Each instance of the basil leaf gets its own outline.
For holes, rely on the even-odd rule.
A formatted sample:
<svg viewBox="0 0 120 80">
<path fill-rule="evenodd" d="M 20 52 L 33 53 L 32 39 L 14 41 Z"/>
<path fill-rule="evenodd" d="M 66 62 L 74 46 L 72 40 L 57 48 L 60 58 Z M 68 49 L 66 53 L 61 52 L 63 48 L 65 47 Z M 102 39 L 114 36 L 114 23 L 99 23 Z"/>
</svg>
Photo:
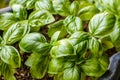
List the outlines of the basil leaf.
<svg viewBox="0 0 120 80">
<path fill-rule="evenodd" d="M 75 66 L 64 70 L 63 75 L 63 80 L 80 80 L 80 72 L 77 66 Z"/>
<path fill-rule="evenodd" d="M 48 27 L 49 29 L 48 28 L 48 33 L 47 33 L 50 38 L 56 31 L 60 31 L 60 33 L 59 37 L 62 38 L 66 36 L 67 34 L 67 32 L 63 24 L 63 20 L 60 20 L 54 23 L 49 25 Z"/>
<path fill-rule="evenodd" d="M 111 39 L 114 45 L 118 52 L 120 49 L 120 45 L 117 44 L 120 44 L 120 40 L 119 42 L 120 38 L 120 19 L 117 19 L 114 27 L 114 31 L 110 34 Z"/>
<path fill-rule="evenodd" d="M 1 14 L 0 17 L 0 22 L 1 26 L 0 24 L 0 30 L 7 30 L 11 25 L 17 21 L 19 20 L 15 17 L 15 15 L 11 13 L 3 13 L 5 14 Z"/>
<path fill-rule="evenodd" d="M 0 44 L 1 44 L 3 40 L 1 36 L 0 37 Z"/>
<path fill-rule="evenodd" d="M 95 5 L 100 11 L 101 12 L 105 11 L 105 8 L 104 8 L 102 3 L 101 0 L 95 0 Z"/>
<path fill-rule="evenodd" d="M 47 48 L 46 48 L 47 46 L 50 47 L 48 46 L 49 44 L 46 43 L 46 38 L 43 35 L 39 33 L 30 33 L 26 35 L 24 38 L 22 38 L 21 42 L 20 42 L 19 46 L 21 50 L 25 52 L 32 52 L 32 51 L 36 51 L 36 49 L 41 49 L 37 51 L 41 52 L 47 49 Z M 39 51 L 42 50 L 42 51 Z M 45 46 L 46 46 L 46 47 Z M 38 48 L 39 47 L 39 48 Z"/>
<path fill-rule="evenodd" d="M 36 46 L 37 45 L 41 43 L 45 43 L 46 42 L 46 38 L 41 34 L 37 33 L 31 33 L 27 34 L 24 38 L 23 37 L 19 45 L 21 49 L 22 50 L 26 52 L 30 52 L 29 51 L 31 52 L 33 48 L 34 49 Z"/>
<path fill-rule="evenodd" d="M 101 13 L 100 13 L 94 16 L 91 20 L 89 24 L 89 31 L 91 34 L 91 35 L 99 37 L 103 37 L 109 34 L 113 31 L 113 27 L 115 22 L 115 16 L 109 13 L 105 12 Z"/>
<path fill-rule="evenodd" d="M 88 34 L 88 33 L 80 31 L 76 31 L 78 32 L 73 33 L 69 38 L 70 43 L 74 46 L 81 42 L 89 39 L 90 38 Z"/>
<path fill-rule="evenodd" d="M 112 41 L 115 42 L 117 41 L 120 35 L 120 20 L 117 20 L 115 24 L 114 29 L 110 36 Z"/>
<path fill-rule="evenodd" d="M 21 20 L 23 20 L 27 19 L 27 11 L 23 6 L 18 4 L 15 4 L 12 6 L 13 14 L 17 15 L 15 16 Z"/>
<path fill-rule="evenodd" d="M 103 38 L 101 40 L 102 45 L 104 50 L 106 50 L 110 49 L 114 47 L 113 42 L 111 40 L 110 36 Z"/>
<path fill-rule="evenodd" d="M 10 0 L 9 3 L 10 7 L 11 6 L 15 4 L 22 4 L 24 0 Z"/>
<path fill-rule="evenodd" d="M 51 11 L 49 12 L 54 13 L 54 8 L 53 7 L 52 0 L 38 0 L 40 1 L 36 1 L 35 5 L 35 9 L 38 10 L 44 10 L 42 9 L 46 10 Z"/>
<path fill-rule="evenodd" d="M 50 43 L 53 44 L 58 40 L 60 33 L 60 31 L 56 31 L 51 38 L 51 39 Z"/>
<path fill-rule="evenodd" d="M 102 4 L 102 5 L 106 10 L 115 15 L 119 16 L 120 14 L 119 12 L 120 10 L 119 6 L 120 7 L 119 5 L 120 1 L 118 0 L 108 0 L 110 1 L 106 0 L 100 0 Z"/>
<path fill-rule="evenodd" d="M 13 44 L 18 41 L 22 38 L 30 31 L 30 27 L 28 25 L 28 21 L 21 21 L 19 22 L 18 22 L 12 25 L 11 26 L 8 30 L 4 32 L 3 37 L 5 44 Z"/>
<path fill-rule="evenodd" d="M 79 17 L 76 17 L 71 15 L 69 16 L 65 19 L 63 23 L 64 23 L 65 26 L 68 33 L 71 34 L 77 31 L 82 31 L 83 30 L 83 26 L 82 21 Z"/>
<path fill-rule="evenodd" d="M 58 59 L 54 58 L 56 59 L 52 59 L 49 64 L 48 73 L 52 74 L 56 74 L 64 70 L 64 65 L 66 62 L 62 59 Z"/>
<path fill-rule="evenodd" d="M 89 40 L 89 44 L 88 44 L 90 52 L 92 52 L 90 53 L 94 55 L 92 56 L 97 56 L 101 55 L 103 51 L 101 42 L 95 38 L 93 36 L 92 39 Z"/>
<path fill-rule="evenodd" d="M 99 12 L 99 11 L 94 5 L 91 5 L 84 7 L 79 10 L 77 15 L 83 20 L 86 21 L 86 20 L 90 20 L 95 14 Z"/>
<path fill-rule="evenodd" d="M 35 2 L 38 0 L 23 0 L 23 3 L 22 3 L 25 7 L 26 8 L 29 10 L 34 8 L 35 6 Z"/>
<path fill-rule="evenodd" d="M 32 53 L 30 57 L 29 57 L 25 63 L 27 66 L 30 66 L 30 71 L 33 78 L 41 79 L 45 76 L 48 66 L 49 60 L 49 56 L 45 56 L 41 55 L 43 53 Z M 46 52 L 45 54 L 47 54 Z"/>
<path fill-rule="evenodd" d="M 87 51 L 88 45 L 88 41 L 86 40 L 87 41 L 83 41 L 75 45 L 74 47 L 76 50 L 77 57 L 82 57 L 83 54 Z"/>
<path fill-rule="evenodd" d="M 73 1 L 70 6 L 70 8 L 69 6 L 70 14 L 75 16 L 76 15 L 78 10 L 79 10 L 79 2 L 77 1 Z"/>
<path fill-rule="evenodd" d="M 6 63 L 10 65 L 15 68 L 20 67 L 21 61 L 21 59 L 18 51 L 16 51 L 18 50 L 11 46 L 2 46 L 2 48 L 0 52 L 0 54 L 1 60 L 2 60 Z"/>
<path fill-rule="evenodd" d="M 86 60 L 86 62 L 82 65 L 81 66 L 82 71 L 86 74 L 86 75 L 95 77 L 99 77 L 105 73 L 105 72 L 101 67 L 100 65 L 103 65 L 99 63 L 100 62 L 96 59 L 95 58 L 91 59 Z M 97 73 L 96 74 L 96 72 L 97 72 Z"/>
<path fill-rule="evenodd" d="M 13 68 L 9 65 L 1 61 L 0 62 L 0 71 L 2 75 L 3 75 L 5 80 L 16 80 L 16 78 L 14 76 L 14 72 L 15 72 Z"/>
<path fill-rule="evenodd" d="M 48 52 L 47 54 L 43 54 L 43 55 L 47 55 L 48 54 L 52 47 L 52 45 L 47 43 L 39 43 L 39 45 L 35 46 L 37 47 L 33 49 L 33 52 L 40 53 L 44 52 L 44 53 Z"/>
<path fill-rule="evenodd" d="M 120 46 L 118 45 L 120 42 L 119 43 L 120 37 L 119 39 L 120 35 L 120 19 L 117 18 L 114 28 L 113 32 L 110 34 L 110 37 L 114 45 L 118 52 L 120 50 Z"/>
<path fill-rule="evenodd" d="M 54 76 L 54 80 L 63 80 L 63 72 L 62 72 L 58 73 L 58 74 Z"/>
<path fill-rule="evenodd" d="M 93 1 L 92 3 L 91 0 L 78 0 L 79 2 L 79 9 L 81 9 L 87 6 L 93 5 Z"/>
<path fill-rule="evenodd" d="M 108 55 L 104 53 L 99 59 L 98 59 L 101 67 L 104 72 L 106 72 L 108 69 L 109 63 L 109 59 Z"/>
<path fill-rule="evenodd" d="M 64 60 L 66 59 L 60 58 L 55 58 L 51 60 L 49 64 L 48 73 L 53 74 L 60 75 L 58 74 L 68 68 L 70 68 L 75 64 L 72 62 Z"/>
<path fill-rule="evenodd" d="M 56 58 L 61 57 L 68 56 L 73 55 L 71 56 L 75 55 L 76 55 L 76 54 L 72 45 L 67 39 L 62 39 L 64 40 L 57 41 L 52 48 L 50 52 L 50 54 L 51 56 Z"/>
<path fill-rule="evenodd" d="M 47 24 L 49 24 L 55 21 L 55 20 L 51 13 L 45 10 L 39 10 L 41 11 L 38 10 L 36 11 L 34 11 L 30 14 L 29 19 L 29 24 L 31 28 L 32 31 L 38 31 L 40 28 L 41 27 Z"/>
<path fill-rule="evenodd" d="M 70 2 L 69 0 L 52 0 L 54 9 L 57 15 L 58 14 L 62 16 L 67 16 L 69 14 L 69 10 Z"/>
</svg>

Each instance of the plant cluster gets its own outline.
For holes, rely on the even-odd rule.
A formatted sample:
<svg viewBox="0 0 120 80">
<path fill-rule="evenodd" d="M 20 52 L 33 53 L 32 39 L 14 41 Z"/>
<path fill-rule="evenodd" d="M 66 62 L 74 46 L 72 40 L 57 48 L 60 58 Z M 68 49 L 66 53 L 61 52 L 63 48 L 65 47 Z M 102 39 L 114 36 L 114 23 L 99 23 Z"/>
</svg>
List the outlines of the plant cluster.
<svg viewBox="0 0 120 80">
<path fill-rule="evenodd" d="M 15 80 L 14 73 L 14 69 L 20 67 L 21 61 L 20 52 L 24 52 L 24 54 L 31 54 L 26 61 L 25 64 L 30 67 L 31 76 L 37 79 L 42 79 L 45 75 L 47 73 L 56 80 L 85 80 L 85 76 L 90 76 L 94 79 L 96 79 L 103 75 L 107 71 L 109 63 L 109 59 L 106 53 L 107 50 L 115 47 L 118 52 L 120 49 L 120 32 L 119 5 L 120 0 L 72 0 L 74 1 L 66 0 L 11 0 L 10 5 L 12 8 L 13 12 L 9 12 L 0 14 L 0 30 L 2 31 L 0 39 L 0 71 L 1 75 L 3 75 L 6 80 Z M 48 29 L 46 35 L 45 35 L 40 32 L 42 27 L 44 29 L 46 26 Z M 18 44 L 20 48 L 15 48 L 14 44 Z M 57 17 L 61 17 L 58 20 Z M 88 24 L 86 28 L 87 22 Z"/>
</svg>

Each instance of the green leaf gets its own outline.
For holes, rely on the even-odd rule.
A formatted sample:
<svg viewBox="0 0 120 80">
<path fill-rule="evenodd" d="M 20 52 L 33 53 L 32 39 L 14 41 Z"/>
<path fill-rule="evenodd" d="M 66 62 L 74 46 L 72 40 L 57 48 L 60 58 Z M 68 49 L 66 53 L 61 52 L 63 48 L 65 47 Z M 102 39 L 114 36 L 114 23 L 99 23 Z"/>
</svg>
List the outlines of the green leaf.
<svg viewBox="0 0 120 80">
<path fill-rule="evenodd" d="M 0 35 L 0 45 L 2 43 L 3 39 Z"/>
<path fill-rule="evenodd" d="M 93 5 L 93 3 L 91 4 L 90 0 L 76 0 L 79 1 L 79 5 L 80 9 L 81 9 L 87 6 L 92 5 Z"/>
<path fill-rule="evenodd" d="M 102 69 L 103 71 L 104 69 L 104 73 L 107 69 L 108 70 L 109 63 L 109 59 L 108 55 L 104 53 L 98 60 L 99 60 L 100 65 Z"/>
<path fill-rule="evenodd" d="M 22 5 L 18 4 L 15 4 L 12 6 L 13 14 L 17 15 L 15 16 L 21 20 L 23 20 L 27 19 L 27 11 Z"/>
<path fill-rule="evenodd" d="M 27 34 L 24 38 L 23 37 L 19 45 L 20 49 L 25 52 L 33 52 L 31 51 L 41 52 L 46 50 L 49 49 L 50 46 L 47 42 L 46 44 L 46 39 L 42 34 L 38 33 L 31 33 Z M 37 51 L 37 49 L 38 49 L 38 50 Z"/>
<path fill-rule="evenodd" d="M 82 31 L 78 31 L 74 33 L 69 37 L 69 39 L 70 43 L 74 46 L 83 41 L 85 41 L 89 39 L 90 38 L 88 34 L 88 33 Z"/>
<path fill-rule="evenodd" d="M 116 21 L 113 32 L 112 32 L 110 36 L 113 43 L 117 42 L 118 38 L 119 40 L 120 34 L 120 19 L 116 20 Z"/>
<path fill-rule="evenodd" d="M 84 7 L 79 10 L 77 15 L 83 20 L 86 21 L 86 20 L 90 20 L 95 14 L 99 12 L 99 10 L 93 5 L 89 5 L 85 7 Z"/>
<path fill-rule="evenodd" d="M 102 76 L 105 72 L 101 67 L 102 66 L 99 66 L 103 64 L 100 64 L 98 60 L 94 58 L 92 59 L 85 60 L 87 61 L 85 63 L 81 65 L 81 68 L 84 73 L 89 76 L 98 77 Z"/>
<path fill-rule="evenodd" d="M 17 21 L 19 20 L 15 17 L 15 15 L 11 13 L 3 13 L 5 14 L 1 14 L 0 17 L 0 30 L 7 30 L 11 25 Z"/>
<path fill-rule="evenodd" d="M 25 1 L 23 0 L 10 0 L 9 2 L 9 6 L 11 6 L 15 4 L 21 4 Z"/>
<path fill-rule="evenodd" d="M 62 72 L 58 73 L 58 74 L 54 76 L 54 80 L 63 80 L 63 72 Z"/>
<path fill-rule="evenodd" d="M 21 50 L 25 51 L 26 52 L 31 52 L 32 50 L 33 49 L 38 45 L 41 43 L 45 43 L 46 42 L 46 38 L 41 34 L 37 33 L 31 33 L 27 34 L 24 38 L 23 37 L 19 45 Z"/>
<path fill-rule="evenodd" d="M 14 72 L 15 72 L 13 68 L 9 65 L 1 61 L 0 62 L 0 71 L 2 75 L 3 75 L 5 80 L 16 80 L 16 78 L 14 76 Z"/>
<path fill-rule="evenodd" d="M 23 4 L 25 7 L 26 8 L 29 10 L 32 9 L 34 9 L 35 5 L 35 2 L 38 0 L 23 0 L 22 6 Z"/>
<path fill-rule="evenodd" d="M 22 38 L 30 31 L 30 27 L 28 25 L 28 21 L 21 21 L 19 22 L 18 22 L 12 25 L 11 26 L 8 30 L 4 32 L 3 37 L 5 44 L 13 44 L 18 41 Z"/>
<path fill-rule="evenodd" d="M 79 9 L 79 2 L 77 1 L 73 1 L 70 6 L 69 8 L 70 12 L 70 14 L 75 16 L 77 13 Z"/>
<path fill-rule="evenodd" d="M 70 56 L 76 55 L 76 54 L 72 45 L 68 40 L 69 39 L 62 39 L 64 40 L 57 41 L 52 48 L 50 54 L 51 56 L 56 58 L 61 57 L 68 56 L 72 55 Z"/>
<path fill-rule="evenodd" d="M 68 0 L 52 0 L 54 9 L 57 15 L 58 14 L 62 16 L 67 16 L 70 12 L 69 11 L 70 1 Z"/>
<path fill-rule="evenodd" d="M 88 45 L 88 41 L 86 40 L 84 41 L 83 41 L 75 45 L 74 47 L 76 50 L 77 57 L 82 57 L 83 54 L 87 51 Z"/>
<path fill-rule="evenodd" d="M 60 31 L 56 31 L 51 38 L 51 39 L 50 43 L 53 44 L 59 39 Z"/>
<path fill-rule="evenodd" d="M 120 44 L 119 46 L 120 42 L 120 19 L 117 19 L 115 24 L 113 32 L 110 34 L 110 38 L 111 38 L 113 44 L 117 50 L 118 51 L 120 51 Z"/>
<path fill-rule="evenodd" d="M 53 74 L 57 74 L 62 71 L 64 70 L 64 65 L 66 62 L 62 59 L 58 59 L 54 58 L 56 59 L 52 59 L 49 64 L 48 73 Z"/>
<path fill-rule="evenodd" d="M 102 45 L 104 50 L 106 50 L 110 49 L 114 47 L 113 42 L 111 40 L 110 36 L 103 38 L 101 40 Z"/>
<path fill-rule="evenodd" d="M 42 9 L 46 10 L 51 11 L 49 12 L 54 13 L 54 8 L 53 7 L 52 0 L 38 0 L 40 1 L 36 1 L 35 5 L 35 9 L 38 10 L 44 10 Z"/>
<path fill-rule="evenodd" d="M 120 5 L 119 6 L 120 1 L 118 0 L 108 0 L 110 1 L 106 0 L 100 0 L 101 4 L 106 10 L 115 15 L 120 16 L 120 7 L 119 9 Z"/>
<path fill-rule="evenodd" d="M 54 23 L 49 25 L 49 28 L 47 33 L 50 38 L 56 31 L 60 31 L 60 33 L 59 37 L 62 38 L 66 36 L 67 34 L 67 32 L 63 24 L 63 20 L 60 20 Z"/>
<path fill-rule="evenodd" d="M 91 20 L 89 24 L 89 32 L 90 32 L 92 36 L 101 37 L 107 36 L 108 35 L 113 31 L 115 20 L 115 16 L 109 13 L 105 12 L 101 13 L 100 13 L 94 16 Z"/>
<path fill-rule="evenodd" d="M 48 67 L 49 61 L 49 56 L 48 55 L 46 56 L 40 55 L 43 53 L 32 53 L 30 57 L 29 57 L 25 63 L 27 66 L 30 66 L 30 71 L 33 78 L 42 79 L 45 75 Z"/>
<path fill-rule="evenodd" d="M 41 27 L 47 24 L 49 24 L 55 21 L 55 20 L 51 13 L 45 10 L 36 10 L 38 11 L 34 11 L 30 14 L 29 19 L 29 24 L 31 28 L 32 31 L 38 31 L 40 28 Z"/>
<path fill-rule="evenodd" d="M 64 23 L 65 26 L 68 33 L 71 34 L 77 31 L 83 31 L 83 26 L 82 21 L 79 17 L 75 17 L 75 16 L 70 15 L 67 17 L 66 18 L 63 23 Z"/>
<path fill-rule="evenodd" d="M 73 66 L 75 67 L 68 68 L 64 70 L 63 75 L 63 80 L 80 80 L 80 72 L 77 66 Z"/>
<path fill-rule="evenodd" d="M 43 55 L 47 55 L 51 49 L 52 47 L 52 45 L 47 43 L 38 43 L 40 44 L 36 46 L 33 50 L 33 52 L 39 53 L 43 53 L 41 52 L 46 53 L 47 51 L 47 54 L 43 54 Z"/>
<path fill-rule="evenodd" d="M 11 46 L 2 46 L 2 48 L 0 52 L 1 61 L 2 59 L 3 61 L 4 62 L 10 65 L 15 68 L 20 67 L 21 61 L 21 59 L 18 51 L 16 51 L 18 50 Z"/>
<path fill-rule="evenodd" d="M 88 47 L 89 45 L 89 49 L 91 53 L 92 54 L 94 54 L 91 56 L 97 56 L 101 55 L 103 51 L 101 42 L 95 38 L 93 37 L 89 40 Z"/>
<path fill-rule="evenodd" d="M 95 0 L 95 5 L 100 11 L 101 12 L 105 11 L 105 9 L 102 4 L 101 0 Z"/>
</svg>

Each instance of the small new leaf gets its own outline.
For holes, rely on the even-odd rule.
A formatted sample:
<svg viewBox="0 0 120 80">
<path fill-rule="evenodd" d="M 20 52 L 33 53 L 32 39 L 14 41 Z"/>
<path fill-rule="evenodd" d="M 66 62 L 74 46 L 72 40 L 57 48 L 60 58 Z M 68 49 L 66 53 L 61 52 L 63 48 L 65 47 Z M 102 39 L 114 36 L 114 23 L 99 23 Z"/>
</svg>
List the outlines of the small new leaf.
<svg viewBox="0 0 120 80">
<path fill-rule="evenodd" d="M 97 56 L 101 55 L 103 51 L 101 42 L 95 38 L 93 37 L 90 39 L 89 40 L 88 46 L 91 53 L 92 54 L 94 55 L 92 56 Z"/>
</svg>

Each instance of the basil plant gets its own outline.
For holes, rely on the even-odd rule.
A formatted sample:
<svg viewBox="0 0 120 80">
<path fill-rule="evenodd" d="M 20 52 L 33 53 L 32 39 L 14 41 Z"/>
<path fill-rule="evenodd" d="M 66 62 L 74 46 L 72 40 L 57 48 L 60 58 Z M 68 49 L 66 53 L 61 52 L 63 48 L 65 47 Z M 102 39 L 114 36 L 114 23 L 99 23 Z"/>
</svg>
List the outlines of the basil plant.
<svg viewBox="0 0 120 80">
<path fill-rule="evenodd" d="M 15 68 L 20 68 L 21 64 L 20 52 L 30 55 L 24 64 L 30 67 L 30 72 L 33 78 L 40 79 L 44 78 L 46 74 L 51 77 L 55 80 L 85 80 L 87 75 L 94 79 L 96 79 L 103 75 L 108 69 L 109 63 L 109 59 L 107 54 L 107 50 L 115 47 L 118 50 L 120 50 L 119 41 L 120 33 L 119 22 L 120 24 L 119 13 L 119 0 L 109 0 L 111 1 L 105 0 L 68 0 L 11 0 L 10 5 L 12 9 L 12 12 L 7 12 L 0 15 L 0 28 L 1 32 L 0 43 L 0 71 L 1 75 L 3 75 L 6 80 L 16 80 L 15 75 L 14 77 Z M 102 4 L 99 6 L 98 8 L 98 4 Z"/>
<path fill-rule="evenodd" d="M 0 70 L 0 75 L 3 75 L 5 80 L 16 80 L 15 76 L 14 78 L 15 68 L 20 68 L 21 64 L 21 58 L 18 50 L 16 46 L 15 48 L 14 45 L 16 45 L 16 43 L 20 41 L 28 32 L 29 34 L 30 28 L 30 26 L 28 24 L 28 20 L 26 20 L 27 18 L 27 12 L 26 10 L 22 5 L 16 4 L 17 5 L 13 5 L 12 8 L 13 12 L 9 12 L 1 14 L 0 17 L 0 30 L 4 32 L 0 35 L 1 36 L 3 37 L 0 37 L 0 67 L 1 65 Z"/>
</svg>

